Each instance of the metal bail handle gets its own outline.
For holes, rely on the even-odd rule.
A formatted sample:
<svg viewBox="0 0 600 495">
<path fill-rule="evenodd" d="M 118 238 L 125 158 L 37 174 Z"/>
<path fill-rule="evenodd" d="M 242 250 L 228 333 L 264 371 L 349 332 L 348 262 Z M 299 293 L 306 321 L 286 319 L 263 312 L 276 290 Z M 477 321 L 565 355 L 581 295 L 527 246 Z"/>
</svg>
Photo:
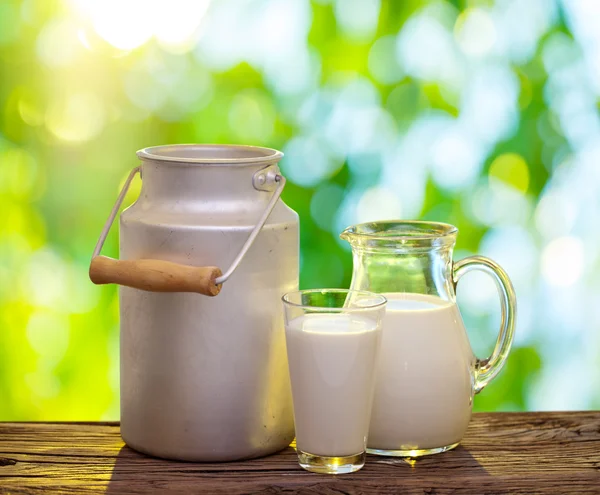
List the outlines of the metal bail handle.
<svg viewBox="0 0 600 495">
<path fill-rule="evenodd" d="M 224 274 L 216 266 L 197 267 L 160 260 L 149 259 L 133 260 L 118 260 L 100 255 L 104 243 L 134 177 L 141 172 L 140 166 L 133 169 L 129 175 L 114 205 L 101 233 L 93 253 L 89 273 L 91 281 L 96 284 L 115 283 L 147 291 L 164 292 L 194 292 L 209 296 L 216 296 L 220 291 L 223 283 L 229 279 L 252 245 L 271 213 L 280 197 L 286 182 L 276 165 L 271 165 L 256 173 L 253 178 L 253 185 L 257 190 L 270 191 L 273 185 L 277 186 L 265 210 L 238 254 Z"/>
</svg>

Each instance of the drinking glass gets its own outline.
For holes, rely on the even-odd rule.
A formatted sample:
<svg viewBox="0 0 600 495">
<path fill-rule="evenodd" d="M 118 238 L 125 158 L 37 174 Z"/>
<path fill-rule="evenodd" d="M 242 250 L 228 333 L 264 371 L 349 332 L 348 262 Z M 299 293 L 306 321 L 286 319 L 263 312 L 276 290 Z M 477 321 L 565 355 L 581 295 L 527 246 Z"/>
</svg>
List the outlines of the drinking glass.
<svg viewBox="0 0 600 495">
<path fill-rule="evenodd" d="M 300 466 L 309 471 L 330 474 L 352 473 L 363 467 L 366 457 L 366 446 L 374 389 L 376 368 L 381 338 L 382 321 L 385 313 L 386 300 L 383 296 L 365 291 L 351 291 L 339 289 L 319 289 L 292 292 L 283 296 L 287 352 L 291 382 L 296 435 L 296 447 Z"/>
</svg>

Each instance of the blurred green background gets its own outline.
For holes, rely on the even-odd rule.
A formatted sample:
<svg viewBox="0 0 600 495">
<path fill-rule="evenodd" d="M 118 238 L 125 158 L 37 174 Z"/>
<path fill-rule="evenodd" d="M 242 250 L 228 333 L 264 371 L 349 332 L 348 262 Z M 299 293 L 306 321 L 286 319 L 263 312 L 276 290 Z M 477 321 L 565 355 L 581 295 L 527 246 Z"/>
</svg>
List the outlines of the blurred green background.
<svg viewBox="0 0 600 495">
<path fill-rule="evenodd" d="M 337 234 L 349 224 L 377 219 L 420 218 L 451 222 L 460 228 L 456 259 L 474 253 L 488 254 L 504 266 L 512 278 L 518 295 L 519 314 L 515 344 L 506 369 L 475 401 L 476 410 L 588 409 L 600 407 L 600 106 L 600 2 L 593 0 L 314 0 L 172 0 L 168 1 L 2 0 L 0 10 L 0 420 L 82 420 L 119 419 L 117 288 L 95 287 L 86 278 L 92 249 L 123 181 L 136 162 L 135 151 L 146 146 L 173 143 L 244 143 L 278 148 L 287 153 L 281 166 L 289 181 L 283 199 L 300 214 L 302 239 L 301 287 L 348 287 L 351 275 L 351 254 Z M 491 351 L 499 322 L 499 306 L 493 282 L 474 273 L 460 283 L 458 298 L 475 351 L 481 356 Z M 118 238 L 112 233 L 104 253 L 117 256 Z M 139 183 L 127 197 L 134 201 Z"/>
</svg>

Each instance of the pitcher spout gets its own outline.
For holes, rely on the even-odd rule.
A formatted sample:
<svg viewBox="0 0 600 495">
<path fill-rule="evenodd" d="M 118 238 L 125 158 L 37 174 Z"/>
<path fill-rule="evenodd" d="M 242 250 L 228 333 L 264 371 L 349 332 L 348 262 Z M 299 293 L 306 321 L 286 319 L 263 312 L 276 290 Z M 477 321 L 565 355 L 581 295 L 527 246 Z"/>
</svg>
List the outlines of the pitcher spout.
<svg viewBox="0 0 600 495">
<path fill-rule="evenodd" d="M 350 226 L 345 229 L 339 234 L 340 239 L 350 242 L 353 234 L 354 232 L 355 226 Z"/>
</svg>

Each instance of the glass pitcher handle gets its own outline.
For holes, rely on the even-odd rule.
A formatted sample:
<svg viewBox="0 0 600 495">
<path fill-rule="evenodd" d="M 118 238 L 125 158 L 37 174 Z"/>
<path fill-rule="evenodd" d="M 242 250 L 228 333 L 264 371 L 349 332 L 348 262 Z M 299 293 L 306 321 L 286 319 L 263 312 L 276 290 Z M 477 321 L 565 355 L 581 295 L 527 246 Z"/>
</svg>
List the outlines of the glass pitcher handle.
<svg viewBox="0 0 600 495">
<path fill-rule="evenodd" d="M 460 278 L 471 270 L 479 270 L 491 275 L 495 282 L 499 292 L 501 307 L 501 325 L 496 344 L 490 357 L 486 359 L 476 359 L 475 393 L 479 393 L 500 371 L 504 365 L 510 351 L 513 340 L 516 317 L 516 298 L 513 286 L 507 274 L 502 267 L 492 260 L 483 256 L 471 256 L 454 263 L 453 270 L 453 280 L 455 288 Z"/>
</svg>

